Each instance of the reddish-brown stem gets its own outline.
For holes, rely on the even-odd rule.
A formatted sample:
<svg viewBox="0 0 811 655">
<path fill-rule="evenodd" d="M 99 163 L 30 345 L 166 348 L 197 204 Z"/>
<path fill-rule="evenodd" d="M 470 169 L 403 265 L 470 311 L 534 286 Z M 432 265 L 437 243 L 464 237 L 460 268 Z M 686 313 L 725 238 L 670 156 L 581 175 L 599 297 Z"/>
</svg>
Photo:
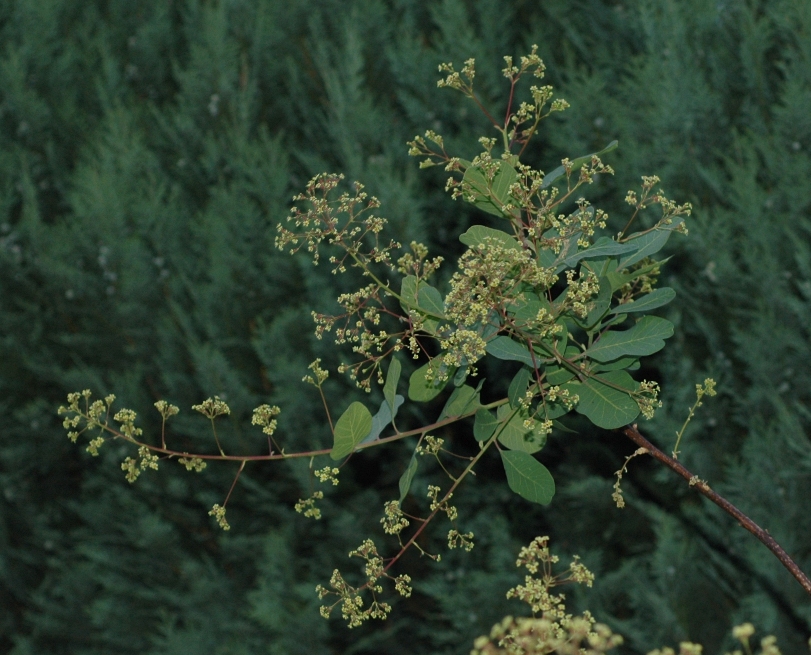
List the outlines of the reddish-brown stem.
<svg viewBox="0 0 811 655">
<path fill-rule="evenodd" d="M 227 495 L 223 503 L 222 507 L 225 508 L 229 499 L 246 464 L 246 460 L 243 460 L 237 473 L 234 479 Z"/>
<path fill-rule="evenodd" d="M 623 429 L 624 434 L 635 443 L 643 448 L 654 458 L 687 480 L 691 486 L 737 520 L 740 525 L 751 533 L 765 545 L 780 561 L 802 586 L 809 595 L 811 595 L 811 581 L 794 561 L 766 530 L 759 526 L 730 502 L 711 489 L 709 485 L 695 476 L 680 463 L 657 448 L 642 435 L 635 424 L 627 426 Z"/>
<path fill-rule="evenodd" d="M 438 505 L 424 521 L 408 541 L 394 557 L 389 561 L 384 570 L 385 573 L 394 565 L 417 539 L 431 521 L 441 509 L 442 505 L 447 502 L 461 482 L 469 473 L 473 472 L 474 467 L 491 445 L 495 443 L 499 435 L 512 417 L 512 415 L 507 419 L 481 448 L 479 453 L 472 459 L 470 463 L 454 482 Z M 512 414 L 515 414 L 517 410 L 513 410 Z"/>
</svg>

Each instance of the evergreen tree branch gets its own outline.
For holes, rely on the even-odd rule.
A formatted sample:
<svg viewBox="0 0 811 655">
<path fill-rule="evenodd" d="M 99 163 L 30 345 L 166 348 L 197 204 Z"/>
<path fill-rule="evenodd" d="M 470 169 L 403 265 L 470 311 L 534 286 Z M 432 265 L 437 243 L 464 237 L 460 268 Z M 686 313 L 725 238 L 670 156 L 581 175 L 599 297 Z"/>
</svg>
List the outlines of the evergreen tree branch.
<svg viewBox="0 0 811 655">
<path fill-rule="evenodd" d="M 741 526 L 758 538 L 780 561 L 802 586 L 809 595 L 811 595 L 811 580 L 799 567 L 796 563 L 767 531 L 762 528 L 730 502 L 711 489 L 707 483 L 691 473 L 680 463 L 657 448 L 638 431 L 637 424 L 624 427 L 623 433 L 636 444 L 646 450 L 651 456 L 687 480 L 691 486 L 737 520 Z"/>
</svg>

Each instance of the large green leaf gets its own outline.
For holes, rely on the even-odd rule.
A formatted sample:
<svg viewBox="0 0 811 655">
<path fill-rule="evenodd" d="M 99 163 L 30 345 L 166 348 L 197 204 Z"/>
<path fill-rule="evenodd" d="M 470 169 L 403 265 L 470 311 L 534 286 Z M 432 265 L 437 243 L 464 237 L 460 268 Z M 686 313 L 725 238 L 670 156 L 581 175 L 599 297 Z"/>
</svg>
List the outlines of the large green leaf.
<svg viewBox="0 0 811 655">
<path fill-rule="evenodd" d="M 532 368 L 522 367 L 515 375 L 509 386 L 508 392 L 508 396 L 510 404 L 513 408 L 519 407 L 519 401 L 523 398 L 533 374 Z"/>
<path fill-rule="evenodd" d="M 664 340 L 673 335 L 673 324 L 669 321 L 660 317 L 646 316 L 641 319 L 629 330 L 621 331 L 610 331 L 602 335 L 586 352 L 587 356 L 599 362 L 607 362 L 627 355 L 640 356 L 648 355 L 660 351 L 664 346 Z"/>
<path fill-rule="evenodd" d="M 555 491 L 555 485 L 554 480 L 546 467 L 529 454 L 521 451 L 511 450 L 509 451 L 501 451 L 501 455 L 507 477 L 509 487 L 516 493 L 529 501 L 545 505 L 550 503 Z"/>
<path fill-rule="evenodd" d="M 403 311 L 415 310 L 432 318 L 427 318 L 423 326 L 425 331 L 433 334 L 439 323 L 439 319 L 444 319 L 444 302 L 439 291 L 429 285 L 425 281 L 419 280 L 411 274 L 402 279 L 400 295 Z"/>
<path fill-rule="evenodd" d="M 577 232 L 563 241 L 561 248 L 556 254 L 551 248 L 542 248 L 538 253 L 539 265 L 546 268 L 554 268 L 557 274 L 566 267 L 564 260 L 578 252 L 578 240 L 582 236 L 580 232 Z M 556 230 L 551 230 L 542 235 L 548 239 L 557 238 L 559 235 Z"/>
<path fill-rule="evenodd" d="M 459 416 L 472 412 L 480 407 L 480 396 L 476 389 L 468 385 L 462 385 L 454 390 L 447 402 L 440 415 L 439 420 L 449 417 Z"/>
<path fill-rule="evenodd" d="M 484 441 L 490 438 L 493 434 L 496 428 L 500 423 L 499 419 L 491 412 L 482 408 L 476 412 L 474 424 L 474 438 L 478 441 Z"/>
<path fill-rule="evenodd" d="M 546 435 L 539 430 L 540 424 L 533 419 L 531 428 L 524 427 L 524 421 L 527 417 L 526 412 L 518 412 L 506 405 L 502 405 L 498 409 L 497 414 L 499 421 L 504 424 L 498 436 L 498 441 L 506 447 L 512 450 L 518 450 L 529 453 L 535 453 L 542 449 L 546 443 Z"/>
<path fill-rule="evenodd" d="M 394 412 L 389 406 L 388 401 L 384 399 L 381 404 L 380 408 L 376 414 L 372 417 L 372 425 L 368 434 L 362 440 L 359 444 L 365 444 L 377 440 L 384 429 L 391 423 L 399 408 L 404 402 L 404 396 L 399 395 L 395 395 L 394 406 Z"/>
<path fill-rule="evenodd" d="M 664 264 L 668 259 L 657 261 L 641 267 L 630 272 L 621 273 L 616 270 L 608 272 L 605 276 L 611 284 L 612 291 L 615 291 L 630 282 L 650 272 Z"/>
<path fill-rule="evenodd" d="M 638 250 L 638 245 L 631 242 L 627 243 L 620 243 L 608 237 L 601 237 L 592 245 L 587 248 L 569 256 L 563 262 L 566 266 L 571 267 L 576 263 L 582 259 L 591 258 L 597 258 L 627 253 Z"/>
<path fill-rule="evenodd" d="M 488 342 L 486 346 L 486 352 L 496 358 L 511 361 L 518 361 L 531 367 L 535 366 L 539 358 L 536 356 L 534 359 L 528 348 L 507 336 L 502 335 L 496 337 Z"/>
<path fill-rule="evenodd" d="M 386 400 L 394 416 L 395 413 L 395 397 L 398 384 L 402 369 L 401 364 L 397 358 L 393 356 L 389 365 L 383 391 Z"/>
<path fill-rule="evenodd" d="M 418 287 L 425 283 L 418 283 L 418 279 L 414 275 L 409 275 L 404 277 L 401 283 L 401 289 L 400 293 L 401 299 L 401 306 L 406 312 L 410 309 L 416 309 L 419 307 L 418 300 Z"/>
<path fill-rule="evenodd" d="M 441 381 L 438 379 L 444 366 L 434 360 L 425 364 L 414 371 L 410 377 L 408 395 L 409 399 L 421 402 L 425 402 L 433 399 L 443 390 L 447 383 L 449 378 L 453 377 L 455 370 L 447 372 L 447 378 Z M 433 379 L 429 382 L 427 378 L 429 371 L 433 373 Z"/>
<path fill-rule="evenodd" d="M 669 239 L 671 235 L 684 220 L 676 217 L 670 225 L 658 227 L 637 237 L 632 235 L 626 242 L 628 244 L 634 244 L 637 248 L 636 252 L 621 260 L 618 266 L 620 270 L 656 253 L 662 249 Z"/>
<path fill-rule="evenodd" d="M 400 496 L 398 501 L 400 505 L 407 495 L 414 477 L 416 474 L 418 466 L 418 462 L 416 452 L 412 456 L 407 468 L 400 478 L 399 483 Z"/>
<path fill-rule="evenodd" d="M 597 156 L 601 156 L 615 149 L 618 145 L 618 141 L 614 140 L 607 147 L 600 151 L 595 153 L 577 158 L 571 161 L 571 168 L 572 172 L 579 170 L 583 165 L 591 162 L 592 157 Z M 564 166 L 561 166 L 546 174 L 542 183 L 541 188 L 547 188 L 556 180 L 564 176 L 566 171 Z"/>
<path fill-rule="evenodd" d="M 521 250 L 522 248 L 519 242 L 512 236 L 502 231 L 483 226 L 477 225 L 471 227 L 459 237 L 459 241 L 469 247 L 473 247 L 489 243 L 496 244 L 505 249 Z"/>
<path fill-rule="evenodd" d="M 546 382 L 552 385 L 560 385 L 572 379 L 576 374 L 569 369 L 552 365 L 546 367 Z"/>
<path fill-rule="evenodd" d="M 667 287 L 663 287 L 655 290 L 638 299 L 633 302 L 621 304 L 612 309 L 610 313 L 614 314 L 638 312 L 648 311 L 665 305 L 675 298 L 676 294 L 674 290 Z"/>
<path fill-rule="evenodd" d="M 584 382 L 570 382 L 564 386 L 570 393 L 579 395 L 579 401 L 576 407 L 576 411 L 590 419 L 596 426 L 608 429 L 613 429 L 625 426 L 632 422 L 639 414 L 639 408 L 636 402 L 629 394 L 635 387 L 635 381 L 624 371 L 612 371 L 596 377 L 589 378 Z M 619 389 L 609 385 L 618 385 Z"/>
<path fill-rule="evenodd" d="M 488 180 L 486 176 L 478 166 L 471 166 L 465 172 L 462 182 L 464 191 L 472 195 L 472 201 L 475 206 L 484 211 L 497 216 L 509 216 L 501 208 L 512 200 L 509 192 L 510 188 L 518 179 L 517 171 L 507 162 L 501 159 L 492 180 Z"/>
<path fill-rule="evenodd" d="M 530 292 L 525 292 L 514 301 L 507 307 L 507 311 L 512 314 L 517 322 L 521 323 L 534 322 L 540 310 L 545 309 L 551 313 L 552 307 L 546 297 Z"/>
<path fill-rule="evenodd" d="M 444 300 L 438 289 L 426 284 L 420 286 L 417 296 L 418 308 L 425 313 L 438 318 L 445 318 L 444 313 Z"/>
<path fill-rule="evenodd" d="M 336 422 L 334 429 L 334 444 L 329 456 L 334 460 L 338 460 L 350 454 L 355 448 L 369 433 L 372 427 L 372 415 L 366 407 L 359 402 L 353 402 Z"/>
</svg>

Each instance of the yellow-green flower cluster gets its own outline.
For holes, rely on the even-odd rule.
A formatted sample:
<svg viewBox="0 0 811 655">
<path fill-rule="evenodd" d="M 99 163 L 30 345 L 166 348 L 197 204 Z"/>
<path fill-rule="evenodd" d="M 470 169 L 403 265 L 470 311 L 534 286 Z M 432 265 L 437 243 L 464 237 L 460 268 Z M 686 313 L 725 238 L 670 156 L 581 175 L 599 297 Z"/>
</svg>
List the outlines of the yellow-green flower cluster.
<svg viewBox="0 0 811 655">
<path fill-rule="evenodd" d="M 455 521 L 458 517 L 458 512 L 455 506 L 450 505 L 448 501 L 452 498 L 453 494 L 451 493 L 446 495 L 446 497 L 442 499 L 438 499 L 438 495 L 440 492 L 440 487 L 433 485 L 429 485 L 427 495 L 431 500 L 430 508 L 432 512 L 437 510 L 445 513 L 450 521 Z"/>
<path fill-rule="evenodd" d="M 315 491 L 308 499 L 300 499 L 294 506 L 295 511 L 302 514 L 308 518 L 312 518 L 319 521 L 321 517 L 321 511 L 316 505 L 316 501 L 323 499 L 324 495 L 322 491 Z"/>
<path fill-rule="evenodd" d="M 121 468 L 125 473 L 126 480 L 130 483 L 134 483 L 142 472 L 148 469 L 158 470 L 158 457 L 150 451 L 149 447 L 143 446 L 138 447 L 138 459 L 127 457 L 121 465 Z"/>
<path fill-rule="evenodd" d="M 229 406 L 217 396 L 213 398 L 208 398 L 200 404 L 192 406 L 192 409 L 199 412 L 211 420 L 222 415 L 229 415 L 231 410 Z"/>
<path fill-rule="evenodd" d="M 510 615 L 493 627 L 489 636 L 482 636 L 475 640 L 472 655 L 545 655 L 553 653 L 564 655 L 597 655 L 608 651 L 622 643 L 622 637 L 613 634 L 608 627 L 597 623 L 588 611 L 577 617 L 567 613 L 563 594 L 553 594 L 549 591 L 554 587 L 567 582 L 575 582 L 591 586 L 594 577 L 578 559 L 574 558 L 567 573 L 560 575 L 553 575 L 552 566 L 560 560 L 548 550 L 548 537 L 538 537 L 519 553 L 517 565 L 526 567 L 531 574 L 525 577 L 525 584 L 508 590 L 507 598 L 517 598 L 529 604 L 533 613 L 533 618 L 514 618 Z"/>
<path fill-rule="evenodd" d="M 209 512 L 209 515 L 214 517 L 218 524 L 221 529 L 225 531 L 230 531 L 230 526 L 226 519 L 226 508 L 216 503 Z"/>
<path fill-rule="evenodd" d="M 391 606 L 387 603 L 378 601 L 376 595 L 383 591 L 379 581 L 382 576 L 394 579 L 396 591 L 406 597 L 411 595 L 410 577 L 406 575 L 393 578 L 385 573 L 382 559 L 378 553 L 375 544 L 368 538 L 356 549 L 349 553 L 349 557 L 359 557 L 366 561 L 364 568 L 366 583 L 357 589 L 345 581 L 339 570 L 334 570 L 329 582 L 330 590 L 319 584 L 315 589 L 320 599 L 333 595 L 339 597 L 334 604 L 321 606 L 320 613 L 325 618 L 329 618 L 332 609 L 340 603 L 343 618 L 347 621 L 350 628 L 357 627 L 369 619 L 385 619 L 391 611 Z M 365 608 L 361 592 L 366 588 L 372 595 L 372 604 Z"/>
<path fill-rule="evenodd" d="M 380 521 L 386 534 L 398 535 L 404 529 L 410 525 L 409 521 L 402 512 L 398 501 L 387 501 L 384 506 L 384 516 Z"/>
<path fill-rule="evenodd" d="M 270 436 L 274 434 L 277 427 L 277 422 L 276 417 L 280 414 L 281 410 L 278 406 L 271 406 L 264 404 L 253 410 L 252 425 L 262 426 L 262 432 Z"/>
<path fill-rule="evenodd" d="M 315 469 L 314 474 L 322 483 L 331 482 L 333 486 L 337 486 L 339 481 L 338 482 L 339 468 L 327 466 L 322 469 L 316 470 Z"/>
<path fill-rule="evenodd" d="M 154 405 L 164 420 L 168 419 L 170 417 L 179 413 L 179 407 L 170 404 L 163 400 L 160 400 L 156 402 L 155 401 Z"/>
<path fill-rule="evenodd" d="M 448 548 L 450 549 L 461 548 L 468 552 L 472 550 L 474 546 L 473 540 L 474 534 L 471 532 L 461 533 L 455 529 L 451 529 L 448 534 Z"/>
<path fill-rule="evenodd" d="M 205 469 L 207 465 L 205 461 L 198 457 L 192 457 L 190 458 L 182 457 L 177 460 L 181 465 L 185 467 L 187 471 L 201 472 Z"/>
<path fill-rule="evenodd" d="M 444 443 L 444 439 L 435 437 L 431 435 L 427 435 L 424 440 L 425 445 L 421 444 L 417 446 L 416 453 L 420 455 L 426 455 L 437 456 L 441 449 Z"/>
<path fill-rule="evenodd" d="M 656 409 L 662 407 L 662 403 L 658 398 L 660 391 L 658 382 L 643 380 L 640 384 L 634 397 L 638 405 L 643 416 L 647 419 L 653 418 Z"/>
</svg>

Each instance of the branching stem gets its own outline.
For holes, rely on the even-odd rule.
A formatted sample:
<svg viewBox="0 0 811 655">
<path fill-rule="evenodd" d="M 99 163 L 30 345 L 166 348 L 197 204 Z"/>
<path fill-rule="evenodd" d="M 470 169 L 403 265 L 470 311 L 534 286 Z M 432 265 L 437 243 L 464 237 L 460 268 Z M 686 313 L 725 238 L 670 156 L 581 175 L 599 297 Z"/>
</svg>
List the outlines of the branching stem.
<svg viewBox="0 0 811 655">
<path fill-rule="evenodd" d="M 737 520 L 741 526 L 750 532 L 765 545 L 780 561 L 802 586 L 809 595 L 811 595 L 811 581 L 795 562 L 767 531 L 759 526 L 730 502 L 711 489 L 709 485 L 695 476 L 680 463 L 657 448 L 642 435 L 635 424 L 627 426 L 623 429 L 624 434 L 636 444 L 646 449 L 650 455 L 688 481 L 691 486 Z"/>
</svg>

